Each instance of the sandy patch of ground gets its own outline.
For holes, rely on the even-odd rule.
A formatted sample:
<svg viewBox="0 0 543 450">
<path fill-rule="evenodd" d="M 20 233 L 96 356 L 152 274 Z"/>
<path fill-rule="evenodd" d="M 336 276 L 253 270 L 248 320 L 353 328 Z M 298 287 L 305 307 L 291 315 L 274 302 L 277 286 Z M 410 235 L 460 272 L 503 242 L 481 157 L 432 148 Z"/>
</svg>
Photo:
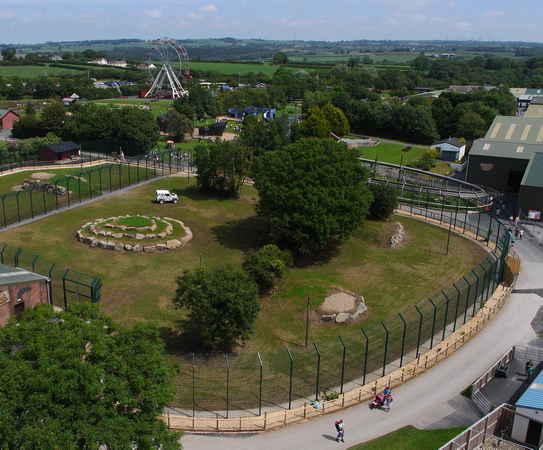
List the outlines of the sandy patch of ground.
<svg viewBox="0 0 543 450">
<path fill-rule="evenodd" d="M 54 177 L 54 175 L 53 173 L 41 172 L 36 172 L 31 175 L 32 178 L 42 180 L 50 179 L 50 178 Z"/>
<path fill-rule="evenodd" d="M 332 312 L 346 312 L 353 309 L 357 306 L 356 302 L 357 298 L 356 296 L 342 291 L 331 295 L 326 298 L 321 306 L 321 309 Z"/>
</svg>

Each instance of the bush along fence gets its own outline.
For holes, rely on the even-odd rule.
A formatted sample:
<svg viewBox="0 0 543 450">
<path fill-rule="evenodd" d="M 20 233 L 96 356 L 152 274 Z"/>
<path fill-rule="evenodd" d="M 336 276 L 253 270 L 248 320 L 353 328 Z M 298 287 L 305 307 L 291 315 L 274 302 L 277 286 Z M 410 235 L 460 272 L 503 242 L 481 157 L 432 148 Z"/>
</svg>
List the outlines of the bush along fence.
<svg viewBox="0 0 543 450">
<path fill-rule="evenodd" d="M 191 418 L 180 427 L 202 429 L 199 420 L 245 420 L 268 417 L 277 411 L 283 418 L 302 415 L 301 408 L 308 402 L 319 402 L 319 411 L 314 411 L 306 405 L 303 417 L 320 413 L 330 405 L 353 403 L 369 396 L 378 378 L 387 380 L 391 375 L 403 379 L 443 356 L 451 346 L 455 348 L 476 331 L 487 318 L 487 303 L 500 284 L 510 242 L 508 230 L 491 215 L 458 214 L 442 215 L 441 220 L 452 231 L 459 232 L 475 238 L 483 237 L 490 250 L 488 256 L 459 280 L 442 289 L 439 295 L 422 301 L 414 307 L 376 325 L 311 344 L 308 348 L 287 348 L 281 351 L 254 354 L 222 355 L 183 354 L 180 374 L 174 381 L 177 388 L 177 395 L 170 411 L 170 421 L 173 416 Z M 415 215 L 422 219 L 440 222 L 440 211 L 397 211 L 404 214 Z M 452 342 L 447 338 L 466 325 L 473 316 L 478 322 Z M 493 313 L 500 306 L 492 306 Z M 500 291 L 501 297 L 508 291 Z M 489 234 L 490 228 L 497 231 Z"/>
<path fill-rule="evenodd" d="M 27 252 L 20 248 L 6 244 L 0 244 L 0 263 L 30 271 L 46 277 L 51 280 L 50 287 L 50 297 L 53 305 L 65 309 L 69 309 L 69 304 L 73 302 L 99 302 L 101 295 L 102 282 L 100 278 L 78 272 L 71 269 L 62 268 L 55 263 L 42 258 L 38 255 Z"/>
<path fill-rule="evenodd" d="M 186 170 L 189 174 L 194 170 L 183 156 L 168 150 L 161 152 L 153 152 L 140 156 L 120 159 L 109 155 L 91 155 L 97 165 L 90 167 L 79 165 L 74 166 L 70 165 L 66 166 L 52 178 L 48 180 L 28 180 L 23 186 L 23 190 L 15 191 L 0 196 L 0 228 L 38 217 L 58 210 L 151 180 L 160 177 Z"/>
</svg>

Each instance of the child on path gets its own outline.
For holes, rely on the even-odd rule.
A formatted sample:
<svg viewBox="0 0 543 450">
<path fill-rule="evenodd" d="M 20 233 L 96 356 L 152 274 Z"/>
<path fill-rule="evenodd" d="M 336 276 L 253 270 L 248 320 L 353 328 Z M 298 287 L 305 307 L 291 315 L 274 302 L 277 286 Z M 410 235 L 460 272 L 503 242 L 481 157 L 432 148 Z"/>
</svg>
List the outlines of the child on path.
<svg viewBox="0 0 543 450">
<path fill-rule="evenodd" d="M 385 399 L 387 407 L 387 413 L 390 412 L 392 405 L 393 399 L 390 391 L 386 396 Z"/>
<path fill-rule="evenodd" d="M 336 442 L 339 442 L 341 439 L 341 442 L 344 442 L 344 429 L 345 425 L 342 419 L 341 419 L 334 425 L 336 425 L 336 429 L 338 433 L 337 437 L 336 438 Z"/>
</svg>

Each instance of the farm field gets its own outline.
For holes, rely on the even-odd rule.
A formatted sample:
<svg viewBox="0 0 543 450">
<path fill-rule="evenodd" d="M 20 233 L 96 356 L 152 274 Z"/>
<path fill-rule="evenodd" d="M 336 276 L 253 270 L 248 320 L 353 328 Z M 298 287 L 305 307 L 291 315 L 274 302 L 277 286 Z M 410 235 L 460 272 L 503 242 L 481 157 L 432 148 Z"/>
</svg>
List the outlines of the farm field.
<svg viewBox="0 0 543 450">
<path fill-rule="evenodd" d="M 103 284 L 101 308 L 116 320 L 128 326 L 138 321 L 156 321 L 160 326 L 169 349 L 190 351 L 199 347 L 191 334 L 185 311 L 174 309 L 170 302 L 176 286 L 175 279 L 186 268 L 193 268 L 201 263 L 205 266 L 227 261 L 238 264 L 247 250 L 266 244 L 265 224 L 254 215 L 253 206 L 257 193 L 251 186 L 245 186 L 240 201 L 219 199 L 203 195 L 195 187 L 193 178 L 168 177 L 13 229 L 2 231 L 0 242 L 17 246 L 55 262 L 61 266 L 102 278 Z M 260 351 L 284 347 L 285 340 L 294 344 L 303 344 L 305 312 L 308 297 L 312 298 L 312 308 L 316 309 L 331 289 L 340 287 L 365 297 L 370 313 L 362 325 L 368 325 L 387 318 L 438 292 L 438 288 L 458 279 L 482 260 L 487 251 L 466 238 L 452 234 L 450 255 L 445 256 L 447 230 L 406 218 L 395 217 L 389 222 L 368 222 L 346 242 L 335 250 L 317 257 L 299 259 L 277 292 L 262 300 L 262 311 L 256 323 L 254 337 L 241 351 Z M 103 219 L 126 214 L 171 217 L 182 221 L 194 232 L 194 239 L 185 247 L 176 251 L 147 254 L 130 254 L 91 248 L 76 241 L 74 235 L 81 225 L 99 218 Z M 310 339 L 316 340 L 361 327 L 361 323 L 327 326 L 317 323 L 311 328 Z M 388 241 L 399 221 L 403 224 L 407 235 L 405 245 L 398 249 L 388 249 Z M 179 204 L 160 205 L 154 201 L 154 189 L 167 189 L 179 194 Z"/>
<path fill-rule="evenodd" d="M 48 65 L 46 66 L 4 66 L 0 67 L 0 74 L 5 77 L 35 78 L 43 74 L 43 72 L 47 72 L 50 75 L 58 75 L 63 73 L 66 74 L 70 74 L 74 72 L 81 72 L 70 69 L 55 67 L 51 67 Z"/>
</svg>

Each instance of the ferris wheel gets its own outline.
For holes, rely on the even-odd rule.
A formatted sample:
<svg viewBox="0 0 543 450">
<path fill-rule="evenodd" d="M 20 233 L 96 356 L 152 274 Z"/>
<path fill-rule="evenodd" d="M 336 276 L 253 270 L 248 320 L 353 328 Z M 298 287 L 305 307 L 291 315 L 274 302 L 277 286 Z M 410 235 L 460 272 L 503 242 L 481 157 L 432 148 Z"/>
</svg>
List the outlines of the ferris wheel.
<svg viewBox="0 0 543 450">
<path fill-rule="evenodd" d="M 171 98 L 176 99 L 180 97 L 188 95 L 188 91 L 183 86 L 187 78 L 190 78 L 189 71 L 189 60 L 187 52 L 183 45 L 174 39 L 166 38 L 162 38 L 157 40 L 151 47 L 147 54 L 148 58 L 147 67 L 148 81 L 152 86 L 144 97 Z"/>
</svg>

